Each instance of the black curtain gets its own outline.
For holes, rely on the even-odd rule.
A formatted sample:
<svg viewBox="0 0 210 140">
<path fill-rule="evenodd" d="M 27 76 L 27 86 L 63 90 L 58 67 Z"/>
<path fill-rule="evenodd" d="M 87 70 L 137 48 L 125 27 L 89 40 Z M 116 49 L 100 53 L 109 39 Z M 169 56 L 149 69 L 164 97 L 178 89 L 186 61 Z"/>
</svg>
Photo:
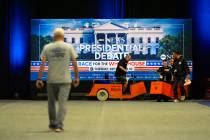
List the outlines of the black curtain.
<svg viewBox="0 0 210 140">
<path fill-rule="evenodd" d="M 190 0 L 126 0 L 125 3 L 125 18 L 191 18 L 190 11 Z"/>
<path fill-rule="evenodd" d="M 0 1 L 0 33 L 2 33 L 0 39 L 0 71 L 1 75 L 0 78 L 1 82 L 0 87 L 1 91 L 0 94 L 0 98 L 8 98 L 9 80 L 9 53 L 8 44 L 9 46 L 7 39 L 8 41 L 9 31 L 8 24 L 9 18 L 8 13 L 8 5 L 9 5 L 8 1 Z"/>
</svg>

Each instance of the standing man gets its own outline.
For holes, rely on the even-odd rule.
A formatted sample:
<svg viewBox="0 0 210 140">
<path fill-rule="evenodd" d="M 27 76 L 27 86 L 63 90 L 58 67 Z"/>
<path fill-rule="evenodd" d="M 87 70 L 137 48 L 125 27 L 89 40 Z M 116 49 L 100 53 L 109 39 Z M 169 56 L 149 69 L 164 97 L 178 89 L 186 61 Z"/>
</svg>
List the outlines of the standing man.
<svg viewBox="0 0 210 140">
<path fill-rule="evenodd" d="M 124 94 L 126 90 L 128 85 L 128 81 L 126 77 L 127 69 L 127 65 L 128 63 L 131 59 L 131 55 L 127 54 L 124 58 L 120 60 L 117 66 L 115 73 L 115 75 L 117 79 L 117 81 L 121 82 L 123 85 L 123 92 Z"/>
<path fill-rule="evenodd" d="M 45 65 L 46 61 L 48 61 L 48 70 L 47 83 L 48 105 L 49 123 L 49 127 L 50 129 L 55 131 L 56 132 L 60 132 L 64 130 L 63 127 L 63 122 L 65 117 L 66 111 L 66 102 L 67 102 L 71 87 L 72 80 L 71 77 L 71 72 L 69 67 L 70 62 L 70 58 L 72 60 L 74 68 L 75 76 L 75 81 L 74 79 L 73 84 L 76 88 L 79 84 L 78 70 L 77 63 L 77 58 L 78 56 L 72 46 L 64 42 L 64 30 L 61 28 L 56 28 L 54 31 L 54 42 L 48 44 L 44 46 L 44 47 L 41 54 L 41 63 L 37 81 L 36 82 L 36 87 L 41 89 L 44 85 L 43 81 L 41 80 Z M 56 107 L 55 104 L 57 98 L 59 106 L 58 111 L 56 111 Z"/>
<path fill-rule="evenodd" d="M 178 89 L 178 85 L 180 86 L 181 94 L 181 100 L 183 101 L 185 100 L 185 96 L 186 92 L 184 88 L 184 86 L 185 80 L 189 80 L 190 78 L 190 71 L 186 61 L 180 54 L 179 51 L 174 51 L 173 54 L 174 62 L 172 68 L 173 75 L 174 81 L 173 87 L 174 89 L 174 98 L 175 98 L 174 102 L 178 102 L 179 101 L 178 99 L 178 95 L 177 91 Z"/>
</svg>

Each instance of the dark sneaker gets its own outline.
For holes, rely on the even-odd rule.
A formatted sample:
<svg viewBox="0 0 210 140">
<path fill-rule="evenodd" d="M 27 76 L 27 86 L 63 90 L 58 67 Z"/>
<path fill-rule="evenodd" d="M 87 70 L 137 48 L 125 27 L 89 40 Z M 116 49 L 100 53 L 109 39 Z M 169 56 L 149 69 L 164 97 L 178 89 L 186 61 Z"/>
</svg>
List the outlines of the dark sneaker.
<svg viewBox="0 0 210 140">
<path fill-rule="evenodd" d="M 49 127 L 49 129 L 54 131 L 57 127 L 56 125 L 50 124 Z"/>
</svg>

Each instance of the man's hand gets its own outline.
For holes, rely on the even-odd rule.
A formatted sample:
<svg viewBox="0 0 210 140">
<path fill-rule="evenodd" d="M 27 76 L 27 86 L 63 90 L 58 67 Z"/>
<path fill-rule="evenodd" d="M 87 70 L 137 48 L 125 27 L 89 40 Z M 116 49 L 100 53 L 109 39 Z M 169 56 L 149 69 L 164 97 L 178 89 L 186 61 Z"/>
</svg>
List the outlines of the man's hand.
<svg viewBox="0 0 210 140">
<path fill-rule="evenodd" d="M 191 84 L 190 75 L 187 75 L 185 79 L 184 87 L 185 86 L 187 86 Z"/>
<path fill-rule="evenodd" d="M 174 81 L 175 79 L 173 75 L 172 74 L 171 81 Z"/>
<path fill-rule="evenodd" d="M 40 89 L 44 87 L 44 84 L 42 80 L 41 79 L 45 66 L 46 61 L 46 57 L 42 56 L 41 61 L 40 70 L 39 68 L 38 78 L 36 82 L 36 87 Z"/>
<path fill-rule="evenodd" d="M 80 78 L 75 78 L 75 80 L 73 80 L 73 85 L 74 87 L 78 87 L 80 82 L 79 79 Z"/>
<path fill-rule="evenodd" d="M 44 84 L 42 80 L 37 80 L 36 83 L 36 87 L 40 89 L 44 87 Z"/>
<path fill-rule="evenodd" d="M 74 68 L 75 78 L 73 81 L 73 85 L 74 87 L 78 87 L 80 82 L 78 76 L 79 78 L 78 73 L 78 68 L 77 63 L 77 59 L 73 57 L 72 60 Z"/>
<path fill-rule="evenodd" d="M 169 72 L 169 69 L 164 69 L 165 72 Z"/>
<path fill-rule="evenodd" d="M 190 75 L 188 74 L 185 79 L 186 80 L 190 80 Z"/>
</svg>

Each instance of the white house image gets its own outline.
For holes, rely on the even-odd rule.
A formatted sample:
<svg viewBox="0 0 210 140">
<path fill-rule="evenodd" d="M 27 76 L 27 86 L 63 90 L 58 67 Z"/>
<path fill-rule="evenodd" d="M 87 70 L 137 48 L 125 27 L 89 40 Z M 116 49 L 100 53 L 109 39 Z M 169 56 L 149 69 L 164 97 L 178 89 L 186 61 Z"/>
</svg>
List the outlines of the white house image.
<svg viewBox="0 0 210 140">
<path fill-rule="evenodd" d="M 127 27 L 129 26 L 125 24 L 123 25 L 119 25 L 111 22 L 107 22 L 107 23 L 93 27 L 86 26 L 86 27 L 74 29 L 64 27 L 65 33 L 65 37 L 67 42 L 71 43 L 76 47 L 80 45 L 81 44 L 93 44 L 97 45 L 99 44 L 108 45 L 119 44 L 136 45 L 141 46 L 139 51 L 135 52 L 137 54 L 145 54 L 156 55 L 159 47 L 159 42 L 164 36 L 165 35 L 163 29 L 159 26 L 154 27 L 154 26 L 143 27 L 135 25 L 132 27 Z"/>
</svg>

